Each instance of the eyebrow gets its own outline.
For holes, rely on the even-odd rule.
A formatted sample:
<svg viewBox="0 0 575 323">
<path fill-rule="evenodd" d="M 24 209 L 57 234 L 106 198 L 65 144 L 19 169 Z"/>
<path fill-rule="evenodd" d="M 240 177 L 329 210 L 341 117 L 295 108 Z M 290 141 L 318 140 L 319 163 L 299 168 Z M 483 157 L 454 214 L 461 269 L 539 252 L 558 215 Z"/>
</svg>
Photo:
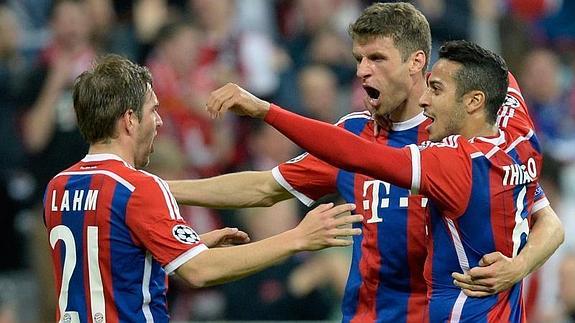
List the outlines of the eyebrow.
<svg viewBox="0 0 575 323">
<path fill-rule="evenodd" d="M 428 86 L 442 87 L 443 85 L 443 83 L 441 81 L 437 80 L 429 80 L 429 78 L 427 82 Z"/>
</svg>

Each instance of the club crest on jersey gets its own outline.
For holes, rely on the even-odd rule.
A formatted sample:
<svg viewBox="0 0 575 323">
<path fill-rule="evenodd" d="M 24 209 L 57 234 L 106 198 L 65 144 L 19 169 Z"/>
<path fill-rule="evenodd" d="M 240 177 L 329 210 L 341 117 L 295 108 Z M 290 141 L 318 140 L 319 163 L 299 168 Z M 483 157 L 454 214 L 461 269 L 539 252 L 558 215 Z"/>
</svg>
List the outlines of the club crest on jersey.
<svg viewBox="0 0 575 323">
<path fill-rule="evenodd" d="M 196 243 L 200 241 L 200 239 L 198 235 L 193 229 L 186 225 L 180 224 L 178 224 L 173 227 L 172 232 L 173 236 L 179 241 L 186 244 L 192 244 Z"/>
</svg>

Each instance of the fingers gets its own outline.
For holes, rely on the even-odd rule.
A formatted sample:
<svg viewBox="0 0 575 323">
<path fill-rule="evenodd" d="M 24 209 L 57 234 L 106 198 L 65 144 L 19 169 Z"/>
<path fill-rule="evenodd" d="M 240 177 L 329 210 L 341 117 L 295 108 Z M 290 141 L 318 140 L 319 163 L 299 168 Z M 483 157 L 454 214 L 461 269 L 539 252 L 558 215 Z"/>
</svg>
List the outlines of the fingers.
<svg viewBox="0 0 575 323">
<path fill-rule="evenodd" d="M 480 279 L 491 278 L 495 275 L 494 268 L 490 267 L 474 267 L 469 270 L 467 274 L 475 281 L 479 280 Z"/>
<path fill-rule="evenodd" d="M 492 293 L 497 292 L 492 288 L 481 284 L 475 283 L 473 282 L 469 283 L 454 279 L 453 282 L 454 285 L 462 289 L 466 289 L 472 291 L 476 291 L 488 293 Z"/>
<path fill-rule="evenodd" d="M 343 213 L 346 213 L 355 210 L 355 204 L 347 203 L 334 206 L 333 207 L 333 203 L 329 203 L 326 205 L 331 205 L 331 207 L 322 211 L 328 213 L 330 216 L 335 217 Z"/>
<path fill-rule="evenodd" d="M 499 252 L 494 252 L 485 255 L 481 258 L 479 262 L 479 266 L 483 266 L 482 267 L 490 265 L 501 259 L 503 259 L 505 256 Z"/>
<path fill-rule="evenodd" d="M 210 115 L 211 118 L 214 119 L 219 117 L 233 104 L 229 101 L 233 97 L 234 91 L 234 87 L 238 87 L 234 83 L 229 83 L 211 92 L 208 98 L 206 105 L 206 109 Z"/>
<path fill-rule="evenodd" d="M 491 276 L 485 275 L 486 276 L 478 275 L 472 275 L 470 270 L 469 272 L 465 274 L 457 273 L 452 273 L 452 277 L 455 281 L 463 284 L 476 285 L 487 286 L 485 287 L 492 288 L 493 286 L 493 280 Z"/>
<path fill-rule="evenodd" d="M 317 213 L 324 212 L 334 207 L 334 203 L 327 203 L 325 204 L 321 204 L 319 205 L 309 212 L 310 213 Z"/>
<path fill-rule="evenodd" d="M 334 224 L 336 227 L 345 226 L 354 223 L 358 223 L 363 221 L 363 217 L 362 215 L 352 214 L 353 215 L 348 215 L 342 216 L 336 219 L 335 218 Z"/>
<path fill-rule="evenodd" d="M 466 289 L 462 289 L 463 292 L 466 296 L 471 297 L 484 297 L 493 295 L 494 293 L 485 292 L 481 291 L 474 291 Z"/>
</svg>

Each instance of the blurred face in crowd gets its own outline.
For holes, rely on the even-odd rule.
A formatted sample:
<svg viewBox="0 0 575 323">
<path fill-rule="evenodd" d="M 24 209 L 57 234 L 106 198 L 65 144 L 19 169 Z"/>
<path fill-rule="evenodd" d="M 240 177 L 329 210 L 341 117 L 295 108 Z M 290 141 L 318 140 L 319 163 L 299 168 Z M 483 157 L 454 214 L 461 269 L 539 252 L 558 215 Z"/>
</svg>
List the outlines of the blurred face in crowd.
<svg viewBox="0 0 575 323">
<path fill-rule="evenodd" d="M 91 29 L 91 17 L 87 14 L 85 5 L 79 2 L 64 1 L 58 4 L 57 4 L 52 17 L 52 29 L 55 42 L 66 48 L 70 48 L 89 40 Z"/>
<path fill-rule="evenodd" d="M 0 6 L 0 59 L 7 57 L 13 54 L 17 49 L 20 36 L 20 29 L 17 21 L 12 11 L 4 6 Z"/>
<path fill-rule="evenodd" d="M 457 83 L 454 77 L 456 73 L 462 66 L 458 63 L 444 59 L 440 59 L 433 67 L 427 81 L 427 88 L 420 100 L 420 106 L 424 108 L 424 114 L 434 121 L 426 129 L 429 134 L 429 140 L 436 142 L 441 140 L 449 135 L 458 134 L 463 127 L 464 122 L 466 115 L 463 99 L 457 92 Z"/>
<path fill-rule="evenodd" d="M 403 62 L 399 49 L 395 45 L 391 37 L 380 37 L 364 37 L 354 40 L 352 51 L 357 63 L 357 73 L 368 96 L 369 108 L 374 116 L 385 116 L 390 114 L 398 108 L 404 106 L 413 86 L 413 82 L 411 77 L 410 68 L 413 55 Z"/>
<path fill-rule="evenodd" d="M 337 78 L 327 67 L 321 66 L 312 66 L 306 68 L 301 71 L 298 77 L 298 84 L 304 106 L 313 117 L 326 122 L 335 122 L 338 115 L 337 106 L 338 97 Z"/>
<path fill-rule="evenodd" d="M 178 29 L 177 33 L 163 45 L 166 56 L 171 65 L 175 67 L 177 71 L 181 72 L 183 74 L 188 75 L 191 68 L 192 68 L 197 56 L 198 50 L 197 46 L 198 42 L 198 37 L 197 32 L 193 27 L 187 26 L 183 26 Z"/>
<path fill-rule="evenodd" d="M 146 95 L 147 98 L 142 109 L 142 117 L 137 128 L 136 137 L 136 144 L 134 166 L 139 169 L 145 167 L 149 162 L 149 158 L 153 151 L 153 145 L 154 139 L 157 134 L 157 130 L 163 123 L 158 111 L 159 103 L 155 93 L 150 85 L 148 92 Z"/>
</svg>

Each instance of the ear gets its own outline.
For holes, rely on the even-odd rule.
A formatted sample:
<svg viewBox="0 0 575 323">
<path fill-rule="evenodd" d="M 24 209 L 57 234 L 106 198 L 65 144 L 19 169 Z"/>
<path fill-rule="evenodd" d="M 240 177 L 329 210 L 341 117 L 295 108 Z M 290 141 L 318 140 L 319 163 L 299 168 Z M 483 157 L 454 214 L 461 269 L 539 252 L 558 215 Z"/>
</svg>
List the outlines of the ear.
<svg viewBox="0 0 575 323">
<path fill-rule="evenodd" d="M 419 50 L 411 54 L 410 59 L 411 63 L 410 68 L 410 74 L 422 73 L 423 70 L 426 70 L 427 64 L 427 58 L 425 54 L 422 50 Z"/>
<path fill-rule="evenodd" d="M 132 135 L 138 122 L 138 119 L 136 114 L 132 109 L 128 109 L 122 116 L 121 121 L 120 119 L 121 127 L 124 131 L 130 135 Z"/>
<path fill-rule="evenodd" d="M 463 98 L 468 114 L 472 114 L 483 109 L 485 109 L 485 96 L 484 92 L 476 90 L 474 90 L 467 93 L 463 96 Z"/>
</svg>

